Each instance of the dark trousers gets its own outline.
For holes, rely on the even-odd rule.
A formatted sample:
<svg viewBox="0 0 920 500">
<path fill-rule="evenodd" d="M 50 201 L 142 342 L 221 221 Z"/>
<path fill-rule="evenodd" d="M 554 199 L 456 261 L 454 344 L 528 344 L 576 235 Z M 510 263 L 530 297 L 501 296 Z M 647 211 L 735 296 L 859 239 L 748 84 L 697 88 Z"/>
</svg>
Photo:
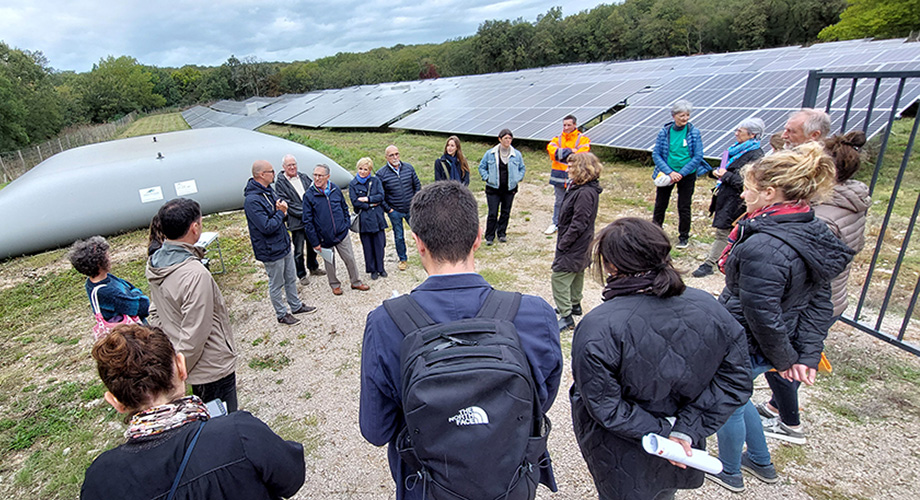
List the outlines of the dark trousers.
<svg viewBox="0 0 920 500">
<path fill-rule="evenodd" d="M 311 271 L 318 269 L 319 265 L 317 259 L 317 255 L 313 248 L 306 244 L 306 238 L 304 229 L 291 230 L 291 234 L 294 250 L 294 258 L 297 278 L 304 278 L 307 274 L 307 268 Z M 304 262 L 304 250 L 306 246 L 306 266 Z"/>
<path fill-rule="evenodd" d="M 222 400 L 226 405 L 228 413 L 237 411 L 238 405 L 235 376 L 235 372 L 216 381 L 199 385 L 192 384 L 192 393 L 202 399 L 205 403 L 218 398 Z"/>
<path fill-rule="evenodd" d="M 678 229 L 680 238 L 689 238 L 691 224 L 692 208 L 692 199 L 695 186 L 696 174 L 691 174 L 684 177 L 676 183 L 678 195 L 678 200 L 677 202 L 679 221 Z M 657 226 L 662 226 L 674 184 L 657 188 L 653 216 L 653 221 Z"/>
<path fill-rule="evenodd" d="M 800 424 L 799 407 L 798 396 L 797 392 L 800 385 L 799 381 L 789 381 L 783 378 L 776 372 L 768 372 L 764 375 L 773 393 L 769 404 L 778 410 L 782 422 L 789 426 L 796 426 Z"/>
<path fill-rule="evenodd" d="M 386 240 L 386 235 L 384 230 L 371 233 L 360 233 L 360 237 L 364 256 L 366 273 L 370 273 L 375 272 L 379 273 L 384 271 L 384 256 Z"/>
<path fill-rule="evenodd" d="M 498 190 L 491 192 L 487 190 L 486 195 L 488 208 L 488 212 L 485 236 L 486 240 L 493 241 L 497 233 L 498 237 L 505 237 L 509 220 L 515 192 Z"/>
</svg>

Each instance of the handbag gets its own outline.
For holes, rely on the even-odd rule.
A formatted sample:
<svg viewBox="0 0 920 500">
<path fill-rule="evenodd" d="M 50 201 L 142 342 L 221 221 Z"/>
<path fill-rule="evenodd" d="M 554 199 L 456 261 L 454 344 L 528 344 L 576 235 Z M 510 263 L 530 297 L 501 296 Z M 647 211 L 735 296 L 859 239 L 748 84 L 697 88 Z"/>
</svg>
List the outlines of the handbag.
<svg viewBox="0 0 920 500">
<path fill-rule="evenodd" d="M 110 322 L 104 319 L 102 315 L 98 300 L 97 294 L 99 289 L 108 285 L 98 285 L 93 290 L 91 296 L 91 304 L 94 314 L 96 322 L 93 327 L 94 341 L 98 341 L 108 335 L 114 327 L 124 324 L 142 324 L 142 320 L 137 316 L 122 315 L 122 320 L 115 322 Z"/>
<path fill-rule="evenodd" d="M 357 211 L 351 215 L 350 222 L 350 230 L 356 233 L 360 233 L 360 219 L 359 214 L 361 213 Z"/>
</svg>

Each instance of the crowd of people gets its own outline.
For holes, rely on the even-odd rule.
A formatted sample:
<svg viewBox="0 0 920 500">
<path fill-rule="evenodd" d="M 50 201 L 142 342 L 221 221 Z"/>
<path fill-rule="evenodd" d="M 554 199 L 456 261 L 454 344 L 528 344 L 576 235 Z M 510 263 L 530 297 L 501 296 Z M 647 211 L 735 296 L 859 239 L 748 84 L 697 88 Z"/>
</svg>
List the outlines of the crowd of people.
<svg viewBox="0 0 920 500">
<path fill-rule="evenodd" d="M 277 323 L 292 326 L 317 309 L 299 298 L 297 284 L 307 285 L 311 275 L 326 275 L 334 296 L 343 294 L 335 263 L 343 261 L 352 290 L 367 291 L 356 262 L 350 232 L 358 232 L 369 279 L 385 278 L 386 228 L 391 224 L 398 270 L 408 269 L 405 228 L 408 224 L 427 279 L 408 294 L 389 299 L 368 314 L 362 347 L 359 423 L 362 435 L 373 445 L 386 445 L 397 499 L 533 498 L 538 484 L 557 490 L 547 439 L 552 424 L 546 416 L 561 385 L 563 361 L 559 334 L 574 327 L 571 360 L 574 382 L 569 392 L 575 436 L 601 499 L 670 499 L 678 490 L 701 487 L 705 477 L 734 492 L 744 491 L 743 471 L 766 484 L 779 481 L 765 437 L 805 444 L 797 392 L 801 383 L 814 384 L 828 330 L 847 306 L 846 283 L 852 256 L 862 249 L 869 189 L 854 178 L 866 136 L 860 132 L 830 137 L 830 117 L 808 108 L 791 115 L 780 137 L 784 145 L 764 155 L 765 122 L 754 117 L 740 122 L 717 167 L 704 161 L 701 132 L 690 123 L 692 103 L 678 100 L 653 145 L 655 204 L 651 220 L 621 217 L 595 233 L 603 167 L 573 115 L 563 118 L 563 132 L 547 144 L 554 198 L 552 224 L 543 232 L 556 235 L 554 257 L 548 273 L 555 309 L 540 296 L 496 291 L 476 270 L 475 255 L 480 246 L 506 242 L 512 203 L 526 172 L 522 152 L 512 147 L 513 131 L 504 128 L 478 165 L 488 208 L 483 232 L 477 202 L 468 188 L 471 169 L 458 137 L 450 136 L 433 167 L 435 182 L 423 187 L 413 166 L 401 160 L 396 145 L 385 148 L 386 163 L 375 171 L 371 158 L 361 158 L 348 188 L 349 205 L 326 165 L 315 165 L 311 176 L 301 173 L 293 156 L 284 156 L 279 177 L 267 160 L 256 161 L 244 190 L 244 208 L 254 256 L 264 267 Z M 250 413 L 238 411 L 233 330 L 224 298 L 201 258 L 202 213 L 196 201 L 179 198 L 164 203 L 151 223 L 147 268 L 150 296 L 110 273 L 109 245 L 99 236 L 74 243 L 69 259 L 86 278 L 86 290 L 98 320 L 93 355 L 110 404 L 127 417 L 126 443 L 99 456 L 87 471 L 81 498 L 278 498 L 293 495 L 304 483 L 303 447 L 281 439 Z M 715 178 L 711 205 L 715 240 L 693 278 L 724 272 L 725 286 L 719 298 L 687 285 L 671 260 L 672 243 L 661 228 L 675 184 L 679 218 L 676 250 L 689 247 L 693 193 L 699 177 Z M 708 473 L 645 453 L 641 439 L 651 433 L 677 443 L 687 455 L 705 450 L 707 437 L 717 434 L 722 472 Z M 588 268 L 603 285 L 602 304 L 586 312 L 581 305 Z M 766 376 L 772 399 L 756 405 L 751 399 L 754 378 Z"/>
</svg>

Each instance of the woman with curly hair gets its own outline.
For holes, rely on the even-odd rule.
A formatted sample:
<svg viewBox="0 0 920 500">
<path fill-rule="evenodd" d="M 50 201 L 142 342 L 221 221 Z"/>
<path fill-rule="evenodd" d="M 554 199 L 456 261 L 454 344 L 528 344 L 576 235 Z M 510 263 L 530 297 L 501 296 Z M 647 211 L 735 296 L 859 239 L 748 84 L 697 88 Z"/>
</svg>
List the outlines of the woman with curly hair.
<svg viewBox="0 0 920 500">
<path fill-rule="evenodd" d="M 143 320 L 149 315 L 150 300 L 142 291 L 129 282 L 109 273 L 111 267 L 109 251 L 110 247 L 104 237 L 94 236 L 84 240 L 78 240 L 72 246 L 68 255 L 70 261 L 76 270 L 87 277 L 85 284 L 86 292 L 92 304 L 94 291 L 102 317 L 109 322 L 121 322 L 125 316 L 136 316 Z"/>
<path fill-rule="evenodd" d="M 746 330 L 753 378 L 774 368 L 785 380 L 813 384 L 833 311 L 830 282 L 845 269 L 854 252 L 839 240 L 816 215 L 811 205 L 827 198 L 835 184 L 836 170 L 832 159 L 825 154 L 821 144 L 809 142 L 792 149 L 776 152 L 742 169 L 747 214 L 732 231 L 719 263 L 726 277 L 726 284 L 719 301 Z M 749 402 L 735 412 L 718 432 L 719 456 L 723 464 L 722 473 L 706 476 L 718 484 L 734 492 L 744 491 L 742 469 L 768 484 L 779 481 L 765 440 L 760 417 L 753 403 Z"/>
<path fill-rule="evenodd" d="M 126 417 L 125 443 L 100 455 L 86 471 L 80 499 L 116 498 L 125 500 L 163 498 L 208 499 L 273 499 L 292 496 L 301 488 L 305 477 L 303 447 L 298 443 L 283 440 L 262 422 L 247 412 L 238 411 L 214 419 L 198 396 L 186 396 L 187 369 L 184 356 L 175 351 L 169 339 L 161 330 L 135 325 L 121 325 L 94 345 L 92 352 L 101 379 L 107 390 L 103 398 Z"/>
</svg>

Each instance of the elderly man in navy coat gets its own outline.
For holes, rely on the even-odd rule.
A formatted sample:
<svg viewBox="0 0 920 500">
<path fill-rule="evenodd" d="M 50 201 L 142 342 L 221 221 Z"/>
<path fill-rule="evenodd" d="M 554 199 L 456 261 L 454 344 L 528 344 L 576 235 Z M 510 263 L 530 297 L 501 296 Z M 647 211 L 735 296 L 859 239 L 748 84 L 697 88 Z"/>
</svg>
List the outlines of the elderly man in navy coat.
<svg viewBox="0 0 920 500">
<path fill-rule="evenodd" d="M 413 233 L 422 264 L 429 277 L 411 292 L 411 296 L 434 322 L 442 323 L 475 317 L 492 289 L 491 285 L 475 271 L 474 253 L 483 240 L 479 226 L 478 205 L 469 189 L 454 181 L 442 181 L 426 186 L 416 195 L 412 203 Z M 396 438 L 404 425 L 401 388 L 400 348 L 404 335 L 382 305 L 367 315 L 361 362 L 360 426 L 363 436 L 371 443 L 378 446 L 389 443 L 388 455 L 391 473 L 396 485 L 396 500 L 422 499 L 422 488 L 407 489 L 405 480 L 412 473 L 396 452 Z M 523 294 L 518 312 L 513 322 L 517 330 L 522 348 L 531 366 L 540 406 L 544 413 L 552 406 L 559 386 L 562 369 L 562 356 L 555 312 L 546 301 L 536 296 Z M 555 491 L 556 487 L 549 459 L 542 468 L 540 482 Z"/>
<path fill-rule="evenodd" d="M 295 265 L 292 256 L 291 241 L 284 224 L 284 219 L 288 209 L 287 203 L 276 198 L 270 186 L 274 179 L 274 169 L 268 161 L 258 160 L 252 165 L 252 178 L 248 181 L 244 191 L 244 208 L 253 249 L 256 259 L 263 262 L 269 279 L 269 290 L 271 301 L 279 323 L 292 326 L 300 321 L 292 315 L 313 312 L 315 308 L 302 303 L 297 294 Z M 284 300 L 286 295 L 287 307 Z"/>
<path fill-rule="evenodd" d="M 327 165 L 319 164 L 314 169 L 312 186 L 308 188 L 303 198 L 303 223 L 309 245 L 319 254 L 324 249 L 337 251 L 345 265 L 351 282 L 351 289 L 365 291 L 369 290 L 368 285 L 364 284 L 359 276 L 354 256 L 353 247 L 349 236 L 350 224 L 349 210 L 341 190 L 329 180 L 330 169 Z M 329 283 L 335 295 L 342 295 L 341 283 L 337 278 L 333 254 L 330 250 L 324 257 L 325 268 Z"/>
<path fill-rule="evenodd" d="M 383 208 L 387 213 L 392 225 L 395 245 L 399 261 L 398 269 L 402 271 L 408 269 L 403 220 L 411 226 L 410 209 L 413 196 L 421 189 L 421 183 L 412 165 L 401 161 L 398 148 L 394 145 L 389 145 L 385 151 L 387 163 L 375 173 L 383 186 L 384 194 Z"/>
</svg>

